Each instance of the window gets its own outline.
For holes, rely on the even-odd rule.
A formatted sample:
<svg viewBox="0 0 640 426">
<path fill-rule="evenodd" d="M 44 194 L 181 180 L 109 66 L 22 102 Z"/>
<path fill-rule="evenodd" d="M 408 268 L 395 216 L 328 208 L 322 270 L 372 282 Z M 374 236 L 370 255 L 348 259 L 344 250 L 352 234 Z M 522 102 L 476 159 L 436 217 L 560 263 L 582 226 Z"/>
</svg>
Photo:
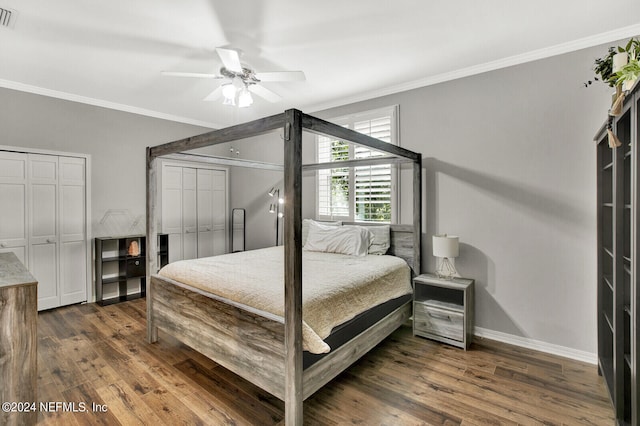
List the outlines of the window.
<svg viewBox="0 0 640 426">
<path fill-rule="evenodd" d="M 395 167 L 389 164 L 354 167 L 339 167 L 317 171 L 317 215 L 319 219 L 329 220 L 336 219 L 348 221 L 394 223 L 396 218 L 396 187 L 397 173 Z M 336 123 L 389 143 L 398 144 L 397 129 L 397 106 L 330 120 Z M 318 162 L 333 162 L 389 155 L 388 154 L 326 136 L 318 136 L 317 151 Z"/>
</svg>

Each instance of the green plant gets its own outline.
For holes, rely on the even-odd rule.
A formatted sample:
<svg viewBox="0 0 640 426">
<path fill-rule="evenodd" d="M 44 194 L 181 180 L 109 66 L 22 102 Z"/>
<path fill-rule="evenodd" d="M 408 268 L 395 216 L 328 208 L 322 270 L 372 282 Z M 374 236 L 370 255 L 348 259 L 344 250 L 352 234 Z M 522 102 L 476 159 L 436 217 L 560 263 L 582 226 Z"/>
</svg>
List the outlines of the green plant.
<svg viewBox="0 0 640 426">
<path fill-rule="evenodd" d="M 596 75 L 593 80 L 589 80 L 583 84 L 587 87 L 595 81 L 601 81 L 613 87 L 627 80 L 630 76 L 634 75 L 636 69 L 634 65 L 629 66 L 625 71 L 625 68 L 630 64 L 636 63 L 640 58 L 640 40 L 636 38 L 631 38 L 624 47 L 609 47 L 606 56 L 596 59 L 594 65 L 594 71 Z M 628 59 L 629 63 L 616 73 L 613 73 L 613 57 L 618 53 L 624 53 L 625 51 L 628 55 Z"/>
<path fill-rule="evenodd" d="M 631 38 L 623 50 L 619 46 L 619 52 L 627 52 L 628 56 L 629 62 L 636 60 L 636 61 L 640 59 L 640 40 L 635 38 Z"/>
<path fill-rule="evenodd" d="M 636 59 L 631 60 L 625 65 L 615 74 L 616 78 L 616 84 L 621 84 L 627 81 L 632 81 L 640 77 L 640 62 Z"/>
<path fill-rule="evenodd" d="M 599 58 L 595 59 L 594 70 L 596 75 L 593 80 L 589 80 L 583 84 L 587 87 L 593 83 L 593 81 L 601 81 L 607 84 L 611 87 L 615 87 L 617 77 L 613 73 L 613 57 L 617 52 L 614 47 L 610 47 L 606 56 Z"/>
</svg>

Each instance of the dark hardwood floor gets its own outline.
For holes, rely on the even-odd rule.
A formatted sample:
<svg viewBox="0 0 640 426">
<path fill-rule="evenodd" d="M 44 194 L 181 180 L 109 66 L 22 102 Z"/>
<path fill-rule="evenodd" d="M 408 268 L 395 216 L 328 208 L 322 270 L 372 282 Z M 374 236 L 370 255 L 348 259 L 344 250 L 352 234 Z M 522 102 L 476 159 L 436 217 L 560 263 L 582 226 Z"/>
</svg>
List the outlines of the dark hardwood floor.
<svg viewBox="0 0 640 426">
<path fill-rule="evenodd" d="M 415 425 L 420 424 L 449 425 L 614 425 L 613 412 L 602 381 L 595 366 L 487 340 L 477 340 L 468 352 L 412 336 L 410 327 L 403 327 L 304 403 L 305 424 Z M 159 343 L 150 345 L 146 341 L 145 299 L 103 307 L 93 304 L 72 306 L 41 313 L 38 319 L 38 396 L 40 401 L 74 403 L 39 413 L 39 424 L 82 425 L 104 424 L 201 425 L 237 424 L 242 425 L 268 425 L 281 423 L 285 404 L 160 331 Z"/>
</svg>

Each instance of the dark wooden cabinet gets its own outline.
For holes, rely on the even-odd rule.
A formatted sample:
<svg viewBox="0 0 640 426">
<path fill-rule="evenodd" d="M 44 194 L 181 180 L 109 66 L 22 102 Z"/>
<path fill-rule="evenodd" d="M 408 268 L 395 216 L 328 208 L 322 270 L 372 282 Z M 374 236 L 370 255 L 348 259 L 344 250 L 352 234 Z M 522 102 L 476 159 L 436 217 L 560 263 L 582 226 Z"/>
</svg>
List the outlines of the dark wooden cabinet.
<svg viewBox="0 0 640 426">
<path fill-rule="evenodd" d="M 640 131 L 640 94 L 637 85 L 627 94 L 622 113 L 608 121 L 611 129 L 622 144 L 616 148 L 609 148 L 606 124 L 596 136 L 597 148 L 597 248 L 598 252 L 597 281 L 598 368 L 606 383 L 619 424 L 640 425 L 640 407 L 639 383 L 640 360 L 638 342 L 639 335 L 640 291 L 637 263 L 638 257 L 638 241 L 640 220 L 638 205 L 639 186 L 638 167 L 638 135 Z"/>
<path fill-rule="evenodd" d="M 146 296 L 146 237 L 141 235 L 113 238 L 109 237 L 95 238 L 95 266 L 96 288 L 96 302 L 105 305 Z M 163 266 L 167 264 L 169 259 L 168 234 L 158 234 L 158 265 Z"/>
</svg>

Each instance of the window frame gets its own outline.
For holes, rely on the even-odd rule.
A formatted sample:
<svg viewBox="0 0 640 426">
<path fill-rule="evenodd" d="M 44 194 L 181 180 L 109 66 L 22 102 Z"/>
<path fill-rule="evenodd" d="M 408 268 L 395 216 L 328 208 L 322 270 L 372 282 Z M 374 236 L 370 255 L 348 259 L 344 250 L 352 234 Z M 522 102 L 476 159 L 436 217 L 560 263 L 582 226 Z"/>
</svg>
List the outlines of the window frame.
<svg viewBox="0 0 640 426">
<path fill-rule="evenodd" d="M 401 146 L 400 142 L 399 125 L 399 107 L 398 104 L 355 113 L 329 119 L 332 122 L 353 129 L 356 122 L 362 121 L 379 119 L 385 117 L 390 117 L 390 143 L 397 146 Z M 320 175 L 321 171 L 316 171 L 315 176 L 316 203 L 315 210 L 316 219 L 329 221 L 336 220 L 350 222 L 355 222 L 355 167 L 349 167 L 349 182 L 348 215 L 326 215 L 320 214 L 321 207 L 320 192 Z M 357 222 L 378 223 L 384 223 L 397 224 L 400 216 L 400 205 L 399 198 L 400 190 L 399 167 L 392 163 L 390 169 L 391 186 L 390 191 L 391 217 L 390 222 L 376 221 L 364 221 L 360 220 Z M 321 135 L 316 135 L 316 141 L 315 156 L 316 162 L 320 162 L 319 156 L 320 142 Z M 348 143 L 349 160 L 355 159 L 355 144 Z M 335 163 L 339 164 L 339 160 Z"/>
</svg>

